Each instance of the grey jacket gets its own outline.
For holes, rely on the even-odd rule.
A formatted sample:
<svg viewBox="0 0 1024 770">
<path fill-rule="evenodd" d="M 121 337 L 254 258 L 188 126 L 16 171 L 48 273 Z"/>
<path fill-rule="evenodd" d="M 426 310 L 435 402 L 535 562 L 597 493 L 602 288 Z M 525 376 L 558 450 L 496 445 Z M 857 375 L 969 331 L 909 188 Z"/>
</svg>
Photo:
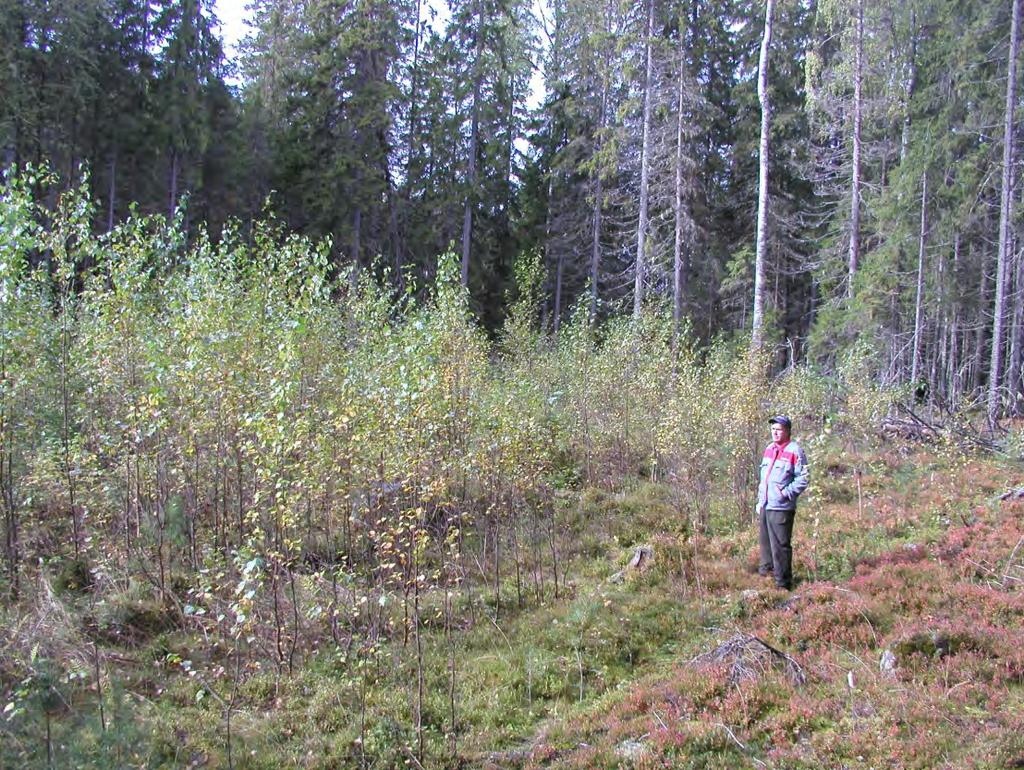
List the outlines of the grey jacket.
<svg viewBox="0 0 1024 770">
<path fill-rule="evenodd" d="M 762 505 L 771 510 L 795 511 L 798 496 L 807 488 L 809 481 L 809 470 L 806 455 L 796 441 L 790 440 L 785 446 L 777 447 L 773 442 L 766 447 L 761 460 L 758 493 L 758 508 Z"/>
</svg>

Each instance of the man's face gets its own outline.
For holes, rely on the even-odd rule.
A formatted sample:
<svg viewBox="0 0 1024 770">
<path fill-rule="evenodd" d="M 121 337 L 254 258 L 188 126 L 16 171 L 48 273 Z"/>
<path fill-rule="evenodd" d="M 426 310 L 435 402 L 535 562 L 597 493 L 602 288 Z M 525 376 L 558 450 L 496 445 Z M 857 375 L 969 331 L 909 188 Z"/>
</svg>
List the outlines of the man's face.
<svg viewBox="0 0 1024 770">
<path fill-rule="evenodd" d="M 783 444 L 789 440 L 789 430 L 784 426 L 778 423 L 772 423 L 770 427 L 773 442 L 777 444 Z"/>
</svg>

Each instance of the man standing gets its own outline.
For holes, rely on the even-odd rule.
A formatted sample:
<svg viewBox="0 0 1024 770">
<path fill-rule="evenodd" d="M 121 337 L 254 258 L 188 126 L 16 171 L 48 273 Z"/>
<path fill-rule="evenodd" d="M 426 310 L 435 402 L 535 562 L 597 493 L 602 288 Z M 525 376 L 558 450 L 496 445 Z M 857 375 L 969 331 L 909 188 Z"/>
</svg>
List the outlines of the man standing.
<svg viewBox="0 0 1024 770">
<path fill-rule="evenodd" d="M 791 421 L 787 416 L 779 415 L 769 419 L 772 441 L 764 451 L 761 462 L 757 509 L 760 527 L 760 575 L 765 576 L 771 573 L 777 586 L 789 590 L 792 586 L 792 554 L 791 541 L 797 498 L 809 485 L 809 470 L 804 450 L 791 438 Z"/>
</svg>

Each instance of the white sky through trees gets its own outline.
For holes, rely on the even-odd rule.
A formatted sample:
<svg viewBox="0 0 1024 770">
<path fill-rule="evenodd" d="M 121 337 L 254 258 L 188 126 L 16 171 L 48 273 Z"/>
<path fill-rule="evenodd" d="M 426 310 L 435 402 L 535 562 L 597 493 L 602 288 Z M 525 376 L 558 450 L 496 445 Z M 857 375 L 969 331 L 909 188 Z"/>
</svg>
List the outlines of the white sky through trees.
<svg viewBox="0 0 1024 770">
<path fill-rule="evenodd" d="M 214 5 L 216 15 L 220 22 L 220 32 L 224 45 L 226 59 L 233 60 L 237 55 L 237 46 L 251 30 L 248 21 L 252 13 L 247 7 L 252 0 L 215 0 Z M 542 65 L 535 70 L 530 85 L 531 94 L 528 103 L 531 108 L 540 104 L 544 97 L 544 81 Z M 449 17 L 449 9 L 445 0 L 427 0 L 427 4 L 436 14 L 435 29 L 442 30 Z M 547 0 L 534 0 L 534 13 L 545 27 L 551 23 Z M 546 47 L 548 41 L 545 35 L 541 33 L 540 44 Z"/>
<path fill-rule="evenodd" d="M 215 0 L 214 5 L 216 14 L 221 24 L 221 33 L 225 48 L 226 55 L 230 59 L 236 55 L 236 46 L 250 30 L 248 22 L 252 12 L 247 7 L 252 0 Z M 433 9 L 437 15 L 438 26 L 442 27 L 448 17 L 448 7 L 444 0 L 428 0 L 427 5 Z"/>
<path fill-rule="evenodd" d="M 246 7 L 248 0 L 215 0 L 215 11 L 221 25 L 220 31 L 224 43 L 226 58 L 233 59 L 236 54 L 236 46 L 249 31 L 247 20 L 250 14 Z"/>
</svg>

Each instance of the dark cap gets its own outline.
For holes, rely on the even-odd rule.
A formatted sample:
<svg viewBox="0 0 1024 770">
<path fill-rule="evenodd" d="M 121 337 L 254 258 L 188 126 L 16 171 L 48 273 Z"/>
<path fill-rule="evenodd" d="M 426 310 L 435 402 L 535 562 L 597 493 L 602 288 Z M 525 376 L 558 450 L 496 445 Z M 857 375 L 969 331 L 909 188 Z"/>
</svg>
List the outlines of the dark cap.
<svg viewBox="0 0 1024 770">
<path fill-rule="evenodd" d="M 777 424 L 783 426 L 787 431 L 791 431 L 792 424 L 790 418 L 784 415 L 778 415 L 771 417 L 768 421 L 770 425 Z"/>
</svg>

